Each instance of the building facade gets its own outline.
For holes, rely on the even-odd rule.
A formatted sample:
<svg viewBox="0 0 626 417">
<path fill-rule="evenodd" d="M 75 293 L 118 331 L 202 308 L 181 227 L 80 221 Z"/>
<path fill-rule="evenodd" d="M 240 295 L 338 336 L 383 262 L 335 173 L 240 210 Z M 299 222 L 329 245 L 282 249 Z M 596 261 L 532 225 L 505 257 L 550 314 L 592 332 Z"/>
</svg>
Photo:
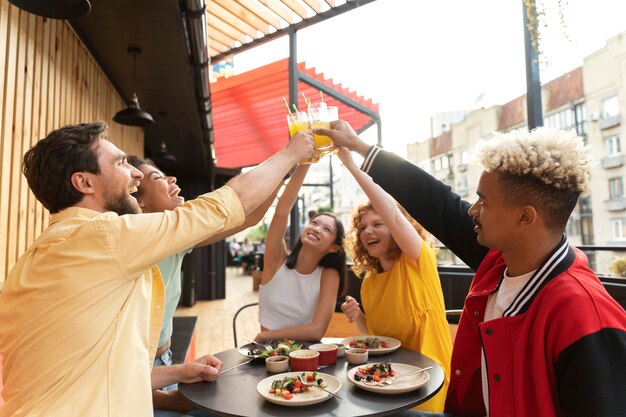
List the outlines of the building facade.
<svg viewBox="0 0 626 417">
<path fill-rule="evenodd" d="M 590 147 L 594 161 L 591 172 L 591 195 L 581 199 L 568 224 L 567 231 L 570 241 L 576 245 L 626 246 L 626 198 L 624 192 L 624 179 L 626 175 L 625 158 L 622 149 L 621 139 L 624 135 L 624 127 L 621 122 L 621 113 L 626 110 L 626 31 L 608 40 L 605 47 L 586 57 L 581 66 L 542 86 L 542 101 L 544 125 L 564 129 L 575 129 Z M 481 169 L 472 159 L 472 151 L 480 140 L 488 140 L 494 131 L 502 132 L 527 126 L 526 107 L 526 97 L 522 96 L 502 105 L 470 111 L 463 119 L 451 125 L 449 130 L 425 141 L 407 145 L 407 158 L 449 185 L 466 200 L 473 201 L 476 197 L 475 192 Z M 611 275 L 609 267 L 615 256 L 625 256 L 626 252 L 614 251 L 588 252 L 591 265 L 599 274 Z"/>
</svg>

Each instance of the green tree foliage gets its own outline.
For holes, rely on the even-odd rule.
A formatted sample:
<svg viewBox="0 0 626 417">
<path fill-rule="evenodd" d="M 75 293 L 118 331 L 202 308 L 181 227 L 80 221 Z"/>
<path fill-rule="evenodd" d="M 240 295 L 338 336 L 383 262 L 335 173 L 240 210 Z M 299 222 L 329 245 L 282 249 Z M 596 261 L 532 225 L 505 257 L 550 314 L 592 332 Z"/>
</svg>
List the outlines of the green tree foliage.
<svg viewBox="0 0 626 417">
<path fill-rule="evenodd" d="M 256 227 L 250 228 L 248 233 L 246 234 L 246 238 L 253 242 L 258 242 L 262 239 L 266 239 L 267 233 L 268 226 L 264 223 Z"/>
</svg>

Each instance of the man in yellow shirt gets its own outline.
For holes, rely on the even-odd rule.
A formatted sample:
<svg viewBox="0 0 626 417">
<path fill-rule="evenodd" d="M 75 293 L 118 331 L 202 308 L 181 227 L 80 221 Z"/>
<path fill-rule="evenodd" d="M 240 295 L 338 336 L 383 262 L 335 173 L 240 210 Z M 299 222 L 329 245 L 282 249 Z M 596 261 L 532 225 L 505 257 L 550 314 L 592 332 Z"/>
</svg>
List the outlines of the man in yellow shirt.
<svg viewBox="0 0 626 417">
<path fill-rule="evenodd" d="M 195 245 L 213 235 L 236 227 L 268 197 L 297 161 L 313 156 L 315 149 L 312 133 L 306 131 L 290 140 L 286 147 L 255 169 L 234 178 L 224 187 L 187 202 L 177 210 L 139 215 L 137 201 L 131 196 L 142 177 L 141 172 L 128 164 L 124 153 L 106 139 L 106 123 L 99 122 L 65 127 L 52 132 L 25 154 L 23 171 L 35 196 L 51 212 L 50 225 L 18 261 L 7 278 L 0 299 L 0 352 L 4 357 L 3 379 L 5 404 L 0 410 L 0 416 L 152 416 L 150 372 L 161 326 L 164 293 L 162 279 L 155 265 L 160 260 Z M 209 355 L 186 380 L 190 381 L 216 378 L 222 363 Z"/>
</svg>

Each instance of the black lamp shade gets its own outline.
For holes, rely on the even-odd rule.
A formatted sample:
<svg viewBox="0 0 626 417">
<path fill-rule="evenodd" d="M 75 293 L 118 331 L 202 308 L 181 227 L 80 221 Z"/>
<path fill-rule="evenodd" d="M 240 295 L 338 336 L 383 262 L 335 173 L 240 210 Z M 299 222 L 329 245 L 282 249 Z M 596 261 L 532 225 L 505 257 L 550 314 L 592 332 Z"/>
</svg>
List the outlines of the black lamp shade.
<svg viewBox="0 0 626 417">
<path fill-rule="evenodd" d="M 49 18 L 69 20 L 83 17 L 90 13 L 91 7 L 89 0 L 10 0 L 8 1 L 21 9 L 33 14 Z"/>
<path fill-rule="evenodd" d="M 163 165 L 166 169 L 177 163 L 177 158 L 172 154 L 168 151 L 166 145 L 164 141 L 162 141 L 160 146 L 160 150 L 154 155 L 153 160 L 159 164 L 159 166 Z"/>
<path fill-rule="evenodd" d="M 177 158 L 173 155 L 169 153 L 164 153 L 160 152 L 156 154 L 155 159 L 159 161 L 159 163 L 173 164 L 177 163 Z"/>
<path fill-rule="evenodd" d="M 139 106 L 138 101 L 136 96 L 134 96 L 133 99 L 127 108 L 117 112 L 113 118 L 114 121 L 120 124 L 134 126 L 138 126 L 145 127 L 154 124 L 154 120 L 150 114 L 142 110 Z"/>
</svg>

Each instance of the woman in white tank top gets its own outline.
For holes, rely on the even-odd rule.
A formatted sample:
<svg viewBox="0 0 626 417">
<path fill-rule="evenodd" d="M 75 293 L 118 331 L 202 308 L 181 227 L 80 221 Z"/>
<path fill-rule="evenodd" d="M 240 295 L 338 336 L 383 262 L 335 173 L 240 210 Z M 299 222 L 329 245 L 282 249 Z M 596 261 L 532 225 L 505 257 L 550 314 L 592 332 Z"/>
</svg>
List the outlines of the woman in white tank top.
<svg viewBox="0 0 626 417">
<path fill-rule="evenodd" d="M 299 191 L 310 165 L 298 165 L 277 204 L 275 213 L 267 233 L 263 270 L 259 292 L 259 320 L 262 331 L 255 336 L 256 341 L 284 339 L 283 338 L 307 341 L 316 341 L 321 339 L 326 331 L 335 310 L 337 298 L 343 296 L 345 276 L 345 253 L 343 249 L 344 228 L 341 222 L 331 213 L 317 213 L 303 229 L 291 252 L 287 250 L 284 238 L 291 210 L 297 199 Z"/>
</svg>

